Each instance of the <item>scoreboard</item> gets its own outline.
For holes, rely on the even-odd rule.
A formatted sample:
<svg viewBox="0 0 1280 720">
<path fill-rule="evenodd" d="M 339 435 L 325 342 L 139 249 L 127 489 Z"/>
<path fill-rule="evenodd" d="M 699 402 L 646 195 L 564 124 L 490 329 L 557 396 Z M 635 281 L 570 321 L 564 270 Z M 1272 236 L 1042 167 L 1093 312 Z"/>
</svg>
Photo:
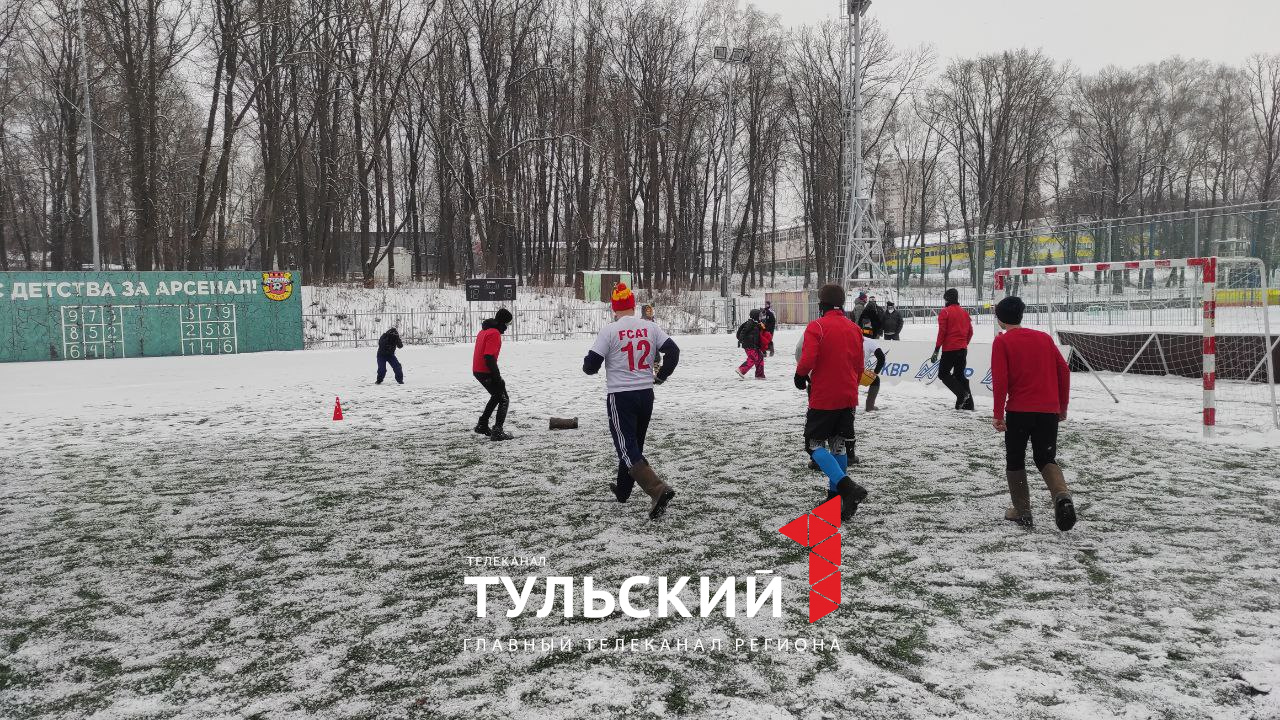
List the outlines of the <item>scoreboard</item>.
<svg viewBox="0 0 1280 720">
<path fill-rule="evenodd" d="M 175 273 L 166 272 L 0 273 L 0 361 L 69 360 L 175 355 L 204 355 L 302 349 L 301 276 L 296 271 L 273 272 L 231 272 Z"/>
</svg>

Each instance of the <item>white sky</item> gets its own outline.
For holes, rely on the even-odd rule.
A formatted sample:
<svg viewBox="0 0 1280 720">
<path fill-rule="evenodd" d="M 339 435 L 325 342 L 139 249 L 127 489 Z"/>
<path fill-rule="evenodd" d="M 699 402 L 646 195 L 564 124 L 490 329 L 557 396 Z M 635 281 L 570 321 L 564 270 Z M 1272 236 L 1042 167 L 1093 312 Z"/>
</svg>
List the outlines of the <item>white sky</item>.
<svg viewBox="0 0 1280 720">
<path fill-rule="evenodd" d="M 1021 47 L 1041 47 L 1054 59 L 1069 60 L 1083 71 L 1094 71 L 1109 64 L 1132 66 L 1175 55 L 1238 64 L 1254 52 L 1280 52 L 1280 0 L 1054 0 L 874 0 L 869 14 L 876 16 L 896 46 L 906 48 L 928 43 L 934 47 L 941 65 L 951 58 Z M 781 17 L 783 25 L 815 23 L 828 16 L 838 16 L 840 0 L 742 0 Z"/>
</svg>

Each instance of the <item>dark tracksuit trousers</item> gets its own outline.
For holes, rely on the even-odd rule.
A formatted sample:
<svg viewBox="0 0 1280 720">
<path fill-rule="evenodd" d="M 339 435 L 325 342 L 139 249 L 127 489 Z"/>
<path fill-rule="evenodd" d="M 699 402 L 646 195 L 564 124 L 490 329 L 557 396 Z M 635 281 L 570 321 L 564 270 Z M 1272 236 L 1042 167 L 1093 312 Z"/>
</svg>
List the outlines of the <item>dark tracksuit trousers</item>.
<svg viewBox="0 0 1280 720">
<path fill-rule="evenodd" d="M 506 390 L 505 381 L 501 376 L 488 373 L 474 372 L 473 375 L 490 394 L 490 398 L 480 418 L 480 424 L 485 425 L 489 423 L 490 418 L 496 409 L 497 415 L 493 428 L 503 428 L 509 404 L 509 398 Z"/>
<path fill-rule="evenodd" d="M 1033 461 L 1037 469 L 1043 469 L 1046 464 L 1056 464 L 1056 444 L 1059 421 L 1057 414 L 1049 413 L 1007 411 L 1005 415 L 1006 429 L 1004 434 L 1006 453 L 1006 470 L 1013 472 L 1025 470 L 1026 448 L 1029 439 L 1033 450 Z"/>
<path fill-rule="evenodd" d="M 611 393 L 606 396 L 610 431 L 619 460 L 617 475 L 617 496 L 621 499 L 629 498 L 635 482 L 629 471 L 634 464 L 647 463 L 643 453 L 643 449 L 648 428 L 652 416 L 654 400 L 654 390 L 648 389 Z"/>
<path fill-rule="evenodd" d="M 967 349 L 941 351 L 939 363 L 938 376 L 945 386 L 955 394 L 958 401 L 971 395 L 969 382 L 965 375 L 967 360 Z"/>
<path fill-rule="evenodd" d="M 377 356 L 377 374 L 376 379 L 379 384 L 385 379 L 387 366 L 390 365 L 394 373 L 394 377 L 398 383 L 403 383 L 403 373 L 401 365 L 394 354 L 388 355 L 380 353 Z"/>
</svg>

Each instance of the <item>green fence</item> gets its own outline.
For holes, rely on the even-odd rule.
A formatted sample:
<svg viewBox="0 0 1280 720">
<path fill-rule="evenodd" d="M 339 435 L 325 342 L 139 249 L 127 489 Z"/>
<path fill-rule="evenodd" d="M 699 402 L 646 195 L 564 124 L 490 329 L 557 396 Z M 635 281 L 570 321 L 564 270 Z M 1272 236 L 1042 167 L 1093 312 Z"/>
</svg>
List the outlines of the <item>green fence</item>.
<svg viewBox="0 0 1280 720">
<path fill-rule="evenodd" d="M 21 272 L 0 274 L 0 362 L 218 354 L 303 349 L 300 272 Z"/>
</svg>

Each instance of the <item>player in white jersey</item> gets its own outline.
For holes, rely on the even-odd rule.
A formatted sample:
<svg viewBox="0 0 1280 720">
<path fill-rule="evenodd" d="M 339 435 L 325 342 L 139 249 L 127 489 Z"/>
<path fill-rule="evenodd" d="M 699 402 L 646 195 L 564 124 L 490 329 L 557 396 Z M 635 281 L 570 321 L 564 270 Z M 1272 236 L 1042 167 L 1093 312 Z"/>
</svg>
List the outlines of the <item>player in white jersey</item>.
<svg viewBox="0 0 1280 720">
<path fill-rule="evenodd" d="M 645 321 L 635 316 L 635 296 L 625 284 L 619 282 L 611 296 L 615 320 L 602 328 L 584 360 L 583 371 L 594 376 L 602 366 L 606 369 L 607 409 L 611 434 L 619 460 L 617 479 L 610 487 L 619 502 L 627 502 L 636 483 L 651 499 L 649 518 L 655 520 L 662 516 L 675 491 L 659 478 L 643 455 L 643 447 L 653 409 L 654 397 L 653 384 L 662 384 L 675 371 L 679 358 L 679 350 L 674 341 L 654 322 Z M 661 369 L 655 374 L 653 366 L 661 352 Z"/>
<path fill-rule="evenodd" d="M 877 339 L 875 332 L 869 321 L 865 321 L 862 327 L 865 369 L 861 381 L 862 385 L 867 386 L 865 411 L 872 412 L 878 409 L 875 403 L 880 387 L 880 380 L 879 375 L 886 363 L 886 355 Z"/>
</svg>

